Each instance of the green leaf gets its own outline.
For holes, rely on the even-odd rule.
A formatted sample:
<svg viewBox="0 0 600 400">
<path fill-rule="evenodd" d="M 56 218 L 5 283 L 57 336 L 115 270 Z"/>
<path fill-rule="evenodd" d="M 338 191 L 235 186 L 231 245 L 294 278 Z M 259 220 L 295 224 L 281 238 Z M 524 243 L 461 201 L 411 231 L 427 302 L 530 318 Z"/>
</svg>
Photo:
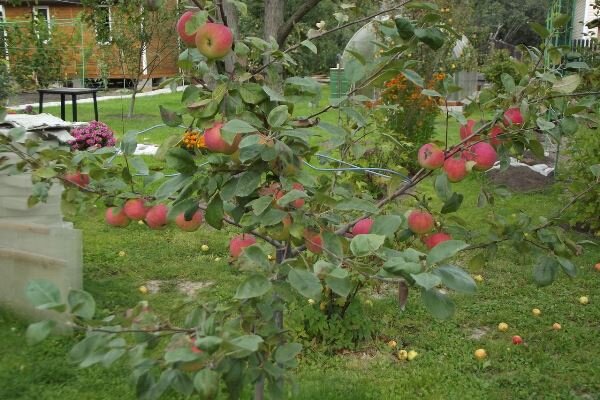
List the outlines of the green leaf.
<svg viewBox="0 0 600 400">
<path fill-rule="evenodd" d="M 289 111 L 287 105 L 281 105 L 274 108 L 269 114 L 267 118 L 267 121 L 271 127 L 280 127 L 285 124 L 288 119 L 288 115 Z"/>
<path fill-rule="evenodd" d="M 550 31 L 540 24 L 536 22 L 532 22 L 529 24 L 533 31 L 537 33 L 540 38 L 544 40 L 550 36 Z"/>
<path fill-rule="evenodd" d="M 464 197 L 462 194 L 457 193 L 453 193 L 451 197 L 445 202 L 441 210 L 441 214 L 446 214 L 456 212 L 460 207 L 463 201 Z"/>
<path fill-rule="evenodd" d="M 386 236 L 390 240 L 394 238 L 395 233 L 400 229 L 404 221 L 404 217 L 397 215 L 380 215 L 375 218 L 370 232 L 371 234 L 382 235 Z"/>
<path fill-rule="evenodd" d="M 401 275 L 406 276 L 409 274 L 418 274 L 421 272 L 422 268 L 420 264 L 416 262 L 406 260 L 404 257 L 392 257 L 384 263 L 383 268 L 385 271 L 393 275 Z"/>
<path fill-rule="evenodd" d="M 444 96 L 435 90 L 431 89 L 423 89 L 421 92 L 421 94 L 426 96 L 433 97 L 444 97 Z"/>
<path fill-rule="evenodd" d="M 287 102 L 287 99 L 276 91 L 265 85 L 263 85 L 263 89 L 267 95 L 268 95 L 270 100 L 274 102 Z"/>
<path fill-rule="evenodd" d="M 273 201 L 273 197 L 271 196 L 264 196 L 250 202 L 250 203 L 247 204 L 252 208 L 254 214 L 258 216 L 259 215 L 260 215 L 271 205 Z"/>
<path fill-rule="evenodd" d="M 48 179 L 57 176 L 57 171 L 50 167 L 44 167 L 38 169 L 34 171 L 34 175 L 41 178 L 46 179 Z"/>
<path fill-rule="evenodd" d="M 318 278 L 312 273 L 303 269 L 292 268 L 288 275 L 288 281 L 293 288 L 304 297 L 318 301 L 321 297 L 322 286 Z"/>
<path fill-rule="evenodd" d="M 257 132 L 256 128 L 244 121 L 239 119 L 234 119 L 229 121 L 224 125 L 222 126 L 221 131 L 230 133 L 234 135 L 240 133 L 252 133 Z"/>
<path fill-rule="evenodd" d="M 349 276 L 348 271 L 342 268 L 334 268 L 325 279 L 326 284 L 330 287 L 332 291 L 340 296 L 345 297 L 349 295 L 352 290 L 352 284 Z"/>
<path fill-rule="evenodd" d="M 286 364 L 290 361 L 295 359 L 297 355 L 302 351 L 302 345 L 298 343 L 287 343 L 277 347 L 277 349 L 275 352 L 275 362 L 282 364 Z"/>
<path fill-rule="evenodd" d="M 407 40 L 411 39 L 414 35 L 414 31 L 415 29 L 412 23 L 409 19 L 399 17 L 395 19 L 395 24 L 399 35 L 403 40 Z"/>
<path fill-rule="evenodd" d="M 199 97 L 201 92 L 199 88 L 197 86 L 193 85 L 188 85 L 184 90 L 182 94 L 181 102 L 185 104 L 195 102 Z"/>
<path fill-rule="evenodd" d="M 555 128 L 556 125 L 553 122 L 549 121 L 542 117 L 538 117 L 540 118 L 537 118 L 536 123 L 539 128 L 544 131 L 547 131 Z"/>
<path fill-rule="evenodd" d="M 26 288 L 26 295 L 29 300 L 36 308 L 43 309 L 52 309 L 60 305 L 61 297 L 59 289 L 50 281 L 42 279 L 36 279 L 29 282 Z"/>
<path fill-rule="evenodd" d="M 182 148 L 171 148 L 166 155 L 166 162 L 168 167 L 174 169 L 179 172 L 183 174 L 191 175 L 198 169 L 191 154 L 186 150 Z"/>
<path fill-rule="evenodd" d="M 355 256 L 366 256 L 371 254 L 378 250 L 385 243 L 386 236 L 373 234 L 361 234 L 363 235 L 358 235 L 353 238 L 350 244 L 350 248 L 352 252 Z"/>
<path fill-rule="evenodd" d="M 502 83 L 507 93 L 510 93 L 508 94 L 514 93 L 516 86 L 514 78 L 510 75 L 506 73 L 502 73 L 501 78 Z"/>
<path fill-rule="evenodd" d="M 560 122 L 560 128 L 563 134 L 566 135 L 571 135 L 576 133 L 578 129 L 578 123 L 575 117 L 570 116 L 563 118 Z"/>
<path fill-rule="evenodd" d="M 435 28 L 415 28 L 415 34 L 419 40 L 425 44 L 433 50 L 437 50 L 443 46 L 444 42 L 444 37 L 442 33 L 439 29 Z"/>
<path fill-rule="evenodd" d="M 51 320 L 46 320 L 35 323 L 29 325 L 26 332 L 26 338 L 29 345 L 34 345 L 41 342 L 47 338 L 51 332 L 54 327 L 56 326 L 56 322 Z"/>
<path fill-rule="evenodd" d="M 455 266 L 445 265 L 434 270 L 433 273 L 441 278 L 443 284 L 447 287 L 458 292 L 465 293 L 476 293 L 476 284 L 472 277 L 462 269 Z"/>
<path fill-rule="evenodd" d="M 468 244 L 463 241 L 457 240 L 450 240 L 441 243 L 434 247 L 429 253 L 427 257 L 427 264 L 430 265 L 436 264 L 447 259 L 452 257 L 462 250 L 468 247 Z"/>
<path fill-rule="evenodd" d="M 128 131 L 125 135 L 120 144 L 121 151 L 126 155 L 133 155 L 137 147 L 137 138 L 138 132 L 134 131 Z"/>
<path fill-rule="evenodd" d="M 270 290 L 272 286 L 271 282 L 265 277 L 261 275 L 256 274 L 251 276 L 242 283 L 237 289 L 236 293 L 234 297 L 241 300 L 253 298 L 262 296 Z"/>
<path fill-rule="evenodd" d="M 451 189 L 450 183 L 446 174 L 440 174 L 436 176 L 434 183 L 434 188 L 438 196 L 441 200 L 445 202 L 451 197 L 453 193 Z"/>
<path fill-rule="evenodd" d="M 568 276 L 572 278 L 576 277 L 577 273 L 577 269 L 575 265 L 568 259 L 561 257 L 557 257 L 557 259 L 562 268 L 562 269 Z"/>
<path fill-rule="evenodd" d="M 317 47 L 309 40 L 305 40 L 300 43 L 307 48 L 315 54 L 319 53 Z"/>
<path fill-rule="evenodd" d="M 589 168 L 592 173 L 596 178 L 600 178 L 600 164 L 596 164 L 589 167 Z"/>
<path fill-rule="evenodd" d="M 86 320 L 92 319 L 95 313 L 95 308 L 96 306 L 95 301 L 91 294 L 81 290 L 70 290 L 68 294 L 68 302 L 69 308 L 71 313 Z"/>
<path fill-rule="evenodd" d="M 230 344 L 238 349 L 253 353 L 258 351 L 258 347 L 263 343 L 263 339 L 259 336 L 255 335 L 245 335 L 243 336 L 239 336 L 229 341 Z"/>
<path fill-rule="evenodd" d="M 242 173 L 238 176 L 233 178 L 226 183 L 221 192 L 221 197 L 226 201 L 236 197 L 246 197 L 255 191 L 260 184 L 261 175 L 260 171 L 251 170 Z"/>
<path fill-rule="evenodd" d="M 552 24 L 555 29 L 560 29 L 565 27 L 571 18 L 568 14 L 559 14 L 553 19 Z"/>
<path fill-rule="evenodd" d="M 420 87 L 424 87 L 425 85 L 424 79 L 416 72 L 410 69 L 402 70 L 402 74 L 410 81 L 416 85 Z"/>
<path fill-rule="evenodd" d="M 379 210 L 373 202 L 366 200 L 355 198 L 351 198 L 353 199 L 343 200 L 336 205 L 335 209 L 342 211 L 358 211 L 376 214 Z"/>
<path fill-rule="evenodd" d="M 559 266 L 559 262 L 555 258 L 547 256 L 541 256 L 537 261 L 534 267 L 533 276 L 535 283 L 539 286 L 548 286 L 553 282 L 557 275 Z"/>
<path fill-rule="evenodd" d="M 256 83 L 246 83 L 240 86 L 239 91 L 241 97 L 244 102 L 250 104 L 258 104 L 266 100 L 268 96 L 260 85 Z"/>
<path fill-rule="evenodd" d="M 163 200 L 167 198 L 174 193 L 181 189 L 188 184 L 189 184 L 192 179 L 192 177 L 188 175 L 177 175 L 167 179 L 163 184 L 158 188 L 155 193 L 157 200 Z"/>
<path fill-rule="evenodd" d="M 220 374 L 213 370 L 208 368 L 205 368 L 196 373 L 193 380 L 194 386 L 198 394 L 200 399 L 212 400 L 217 398 L 219 391 Z"/>
<path fill-rule="evenodd" d="M 353 84 L 359 81 L 365 76 L 366 72 L 366 67 L 360 61 L 355 58 L 352 58 L 345 63 L 344 70 L 344 75 L 348 80 L 352 84 Z M 340 93 L 343 95 L 344 93 Z"/>
<path fill-rule="evenodd" d="M 223 225 L 223 219 L 224 213 L 223 206 L 223 202 L 221 198 L 217 193 L 211 200 L 208 205 L 206 210 L 205 217 L 208 224 L 216 229 L 221 229 Z"/>
<path fill-rule="evenodd" d="M 177 127 L 183 123 L 182 115 L 174 111 L 169 110 L 161 105 L 159 107 L 161 117 L 164 124 L 170 127 Z"/>
<path fill-rule="evenodd" d="M 239 260 L 240 266 L 245 267 L 249 267 L 253 269 L 260 268 L 267 270 L 270 268 L 270 264 L 266 254 L 263 251 L 260 246 L 255 244 L 245 248 L 241 254 Z"/>
<path fill-rule="evenodd" d="M 295 189 L 294 189 L 287 193 L 279 199 L 277 200 L 277 204 L 281 206 L 286 206 L 290 203 L 296 200 L 300 199 L 304 199 L 310 197 L 303 191 Z"/>
<path fill-rule="evenodd" d="M 323 232 L 322 236 L 323 240 L 323 246 L 325 250 L 325 256 L 332 262 L 337 265 L 341 264 L 344 258 L 344 254 L 342 240 L 339 235 L 331 232 Z"/>
<path fill-rule="evenodd" d="M 429 290 L 433 288 L 442 283 L 442 281 L 440 277 L 431 273 L 427 272 L 423 272 L 418 274 L 411 274 L 411 276 L 415 281 L 416 284 L 426 290 Z"/>
<path fill-rule="evenodd" d="M 553 91 L 558 92 L 564 94 L 568 94 L 572 93 L 577 89 L 581 82 L 581 77 L 575 74 L 573 75 L 569 75 L 557 81 L 552 87 Z"/>
<path fill-rule="evenodd" d="M 139 156 L 130 157 L 129 162 L 132 168 L 138 173 L 142 175 L 148 175 L 149 173 L 149 169 L 146 163 L 143 158 Z"/>
<path fill-rule="evenodd" d="M 187 347 L 181 347 L 170 350 L 165 353 L 164 358 L 165 362 L 169 364 L 179 362 L 189 362 L 198 360 L 199 356 L 198 354 L 191 351 L 191 348 Z"/>
<path fill-rule="evenodd" d="M 423 290 L 421 294 L 422 300 L 425 306 L 430 313 L 436 318 L 444 320 L 450 318 L 454 314 L 455 306 L 453 302 L 447 295 L 436 288 L 427 291 Z"/>
</svg>

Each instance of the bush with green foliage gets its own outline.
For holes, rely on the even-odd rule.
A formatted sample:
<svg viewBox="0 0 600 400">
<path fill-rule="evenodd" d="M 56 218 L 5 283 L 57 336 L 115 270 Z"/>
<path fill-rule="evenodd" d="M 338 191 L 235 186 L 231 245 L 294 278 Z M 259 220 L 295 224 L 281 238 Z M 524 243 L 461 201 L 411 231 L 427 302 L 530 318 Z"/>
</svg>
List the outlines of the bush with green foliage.
<svg viewBox="0 0 600 400">
<path fill-rule="evenodd" d="M 502 85 L 502 75 L 507 74 L 514 78 L 518 77 L 518 72 L 508 51 L 503 49 L 493 51 L 487 62 L 482 69 L 486 80 L 491 83 L 499 87 Z"/>
<path fill-rule="evenodd" d="M 567 188 L 572 195 L 586 190 L 594 181 L 600 180 L 600 135 L 596 129 L 583 129 L 576 133 L 568 143 L 566 167 L 559 175 L 563 180 Z M 589 190 L 568 212 L 569 223 L 580 229 L 594 233 L 600 237 L 600 186 L 596 185 Z"/>
</svg>

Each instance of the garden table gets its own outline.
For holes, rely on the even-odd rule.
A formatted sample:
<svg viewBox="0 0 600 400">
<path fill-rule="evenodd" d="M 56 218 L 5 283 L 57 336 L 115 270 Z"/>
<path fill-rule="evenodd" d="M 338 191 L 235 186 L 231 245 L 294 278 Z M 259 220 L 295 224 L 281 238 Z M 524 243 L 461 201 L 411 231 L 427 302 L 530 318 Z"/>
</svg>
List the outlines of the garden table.
<svg viewBox="0 0 600 400">
<path fill-rule="evenodd" d="M 53 88 L 51 89 L 38 89 L 39 95 L 39 113 L 43 113 L 43 104 L 44 94 L 59 94 L 61 97 L 61 119 L 65 120 L 65 99 L 67 95 L 70 95 L 72 100 L 73 118 L 73 122 L 77 121 L 77 95 L 92 94 L 94 107 L 95 120 L 98 121 L 98 117 L 97 98 L 96 94 L 99 89 L 91 88 Z"/>
</svg>

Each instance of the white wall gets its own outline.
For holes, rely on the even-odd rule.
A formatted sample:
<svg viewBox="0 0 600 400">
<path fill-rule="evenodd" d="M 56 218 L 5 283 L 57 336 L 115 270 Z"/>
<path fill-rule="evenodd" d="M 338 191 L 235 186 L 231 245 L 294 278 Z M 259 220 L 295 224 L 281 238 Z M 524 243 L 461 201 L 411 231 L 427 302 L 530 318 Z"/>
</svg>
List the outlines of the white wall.
<svg viewBox="0 0 600 400">
<path fill-rule="evenodd" d="M 588 29 L 585 25 L 599 16 L 598 12 L 591 7 L 594 0 L 576 0 L 575 5 L 573 27 L 573 39 L 581 39 L 593 37 L 598 37 L 598 29 Z"/>
</svg>

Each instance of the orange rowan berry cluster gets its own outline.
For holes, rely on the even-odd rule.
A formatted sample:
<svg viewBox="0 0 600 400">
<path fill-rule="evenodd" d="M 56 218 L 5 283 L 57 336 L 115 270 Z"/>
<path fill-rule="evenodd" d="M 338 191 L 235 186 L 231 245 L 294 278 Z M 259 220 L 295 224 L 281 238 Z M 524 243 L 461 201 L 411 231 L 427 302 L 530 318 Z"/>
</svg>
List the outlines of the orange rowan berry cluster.
<svg viewBox="0 0 600 400">
<path fill-rule="evenodd" d="M 422 94 L 422 89 L 408 80 L 404 75 L 400 74 L 384 84 L 386 88 L 383 93 L 383 99 L 385 103 L 399 104 L 404 106 L 408 106 L 412 109 L 419 109 L 424 111 L 432 109 L 438 106 L 439 102 L 438 98 L 427 96 Z M 436 73 L 426 85 L 426 89 L 434 89 L 439 83 L 445 79 L 445 74 L 441 73 Z"/>
<path fill-rule="evenodd" d="M 189 149 L 202 148 L 205 146 L 204 136 L 199 132 L 195 130 L 186 130 L 184 136 L 182 140 L 182 147 Z"/>
</svg>

